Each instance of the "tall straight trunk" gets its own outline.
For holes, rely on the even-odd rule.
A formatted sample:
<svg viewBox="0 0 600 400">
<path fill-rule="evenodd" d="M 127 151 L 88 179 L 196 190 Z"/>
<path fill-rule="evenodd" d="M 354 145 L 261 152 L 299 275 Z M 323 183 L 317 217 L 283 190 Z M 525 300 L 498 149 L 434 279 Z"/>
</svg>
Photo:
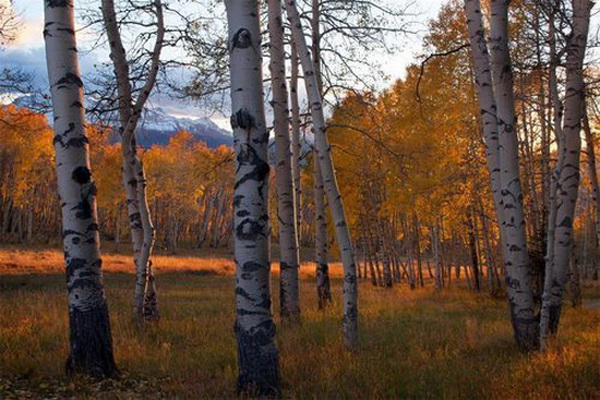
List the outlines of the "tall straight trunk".
<svg viewBox="0 0 600 400">
<path fill-rule="evenodd" d="M 271 82 L 273 94 L 274 127 L 276 151 L 276 172 L 280 254 L 280 310 L 282 318 L 292 321 L 300 319 L 299 285 L 298 280 L 299 258 L 298 240 L 296 226 L 296 210 L 294 184 L 292 174 L 292 161 L 290 143 L 288 95 L 286 77 L 284 37 L 284 30 L 282 20 L 281 0 L 268 0 L 268 21 Z"/>
<path fill-rule="evenodd" d="M 231 123 L 234 134 L 235 167 L 236 173 L 234 189 L 233 212 L 234 255 L 236 267 L 236 316 L 235 329 L 238 347 L 238 358 L 239 372 L 237 386 L 238 392 L 260 396 L 278 395 L 280 391 L 278 352 L 275 340 L 275 329 L 271 309 L 270 275 L 268 192 L 269 165 L 268 160 L 268 133 L 266 128 L 262 80 L 262 64 L 259 4 L 257 0 L 225 0 L 228 23 L 232 110 Z"/>
<path fill-rule="evenodd" d="M 315 157 L 314 168 L 314 191 L 315 213 L 315 250 L 316 280 L 317 296 L 319 309 L 322 309 L 332 302 L 329 273 L 328 256 L 327 230 L 326 217 L 326 206 L 323 180 L 319 164 Z"/>
<path fill-rule="evenodd" d="M 512 324 L 517 345 L 524 351 L 537 348 L 537 327 L 533 307 L 533 296 L 530 285 L 531 277 L 528 258 L 518 159 L 518 149 L 513 87 L 512 69 L 508 47 L 508 3 L 504 0 L 491 0 L 491 58 L 487 49 L 482 20 L 480 0 L 465 0 L 468 28 L 476 75 L 476 85 L 479 97 L 488 166 L 492 180 L 492 189 L 497 216 L 499 221 L 505 264 L 505 270 Z"/>
<path fill-rule="evenodd" d="M 560 174 L 565 159 L 564 154 L 564 135 L 562 127 L 563 121 L 563 106 L 559 97 L 558 86 L 557 69 L 560 64 L 560 58 L 557 54 L 556 47 L 556 39 L 555 16 L 561 3 L 559 0 L 550 1 L 549 8 L 549 54 L 550 58 L 549 73 L 549 84 L 550 100 L 553 112 L 553 123 L 557 152 L 557 160 L 552 173 L 548 197 L 548 208 L 546 243 L 544 278 L 542 290 L 542 307 L 540 313 L 540 347 L 544 350 L 549 332 L 549 326 L 550 312 L 548 308 L 550 304 L 547 298 L 552 282 L 555 247 L 554 244 L 556 223 L 557 205 L 557 191 Z"/>
<path fill-rule="evenodd" d="M 119 98 L 119 110 L 122 159 L 122 179 L 126 194 L 136 272 L 136 279 L 134 293 L 134 315 L 137 323 L 159 320 L 158 304 L 152 267 L 151 256 L 155 241 L 155 231 L 147 201 L 147 182 L 142 161 L 138 153 L 135 138 L 135 132 L 140 119 L 142 110 L 154 86 L 158 72 L 160 56 L 164 41 L 165 31 L 162 5 L 161 0 L 154 0 L 157 29 L 156 38 L 146 80 L 138 98 L 134 102 L 131 87 L 129 66 L 119 30 L 118 19 L 115 9 L 114 0 L 102 0 L 101 8 L 110 48 L 110 57 L 113 64 Z"/>
<path fill-rule="evenodd" d="M 291 43 L 291 68 L 290 91 L 291 122 L 292 152 L 292 171 L 294 183 L 294 191 L 295 189 L 297 227 L 299 243 L 302 243 L 302 209 L 301 205 L 302 197 L 301 172 L 301 165 L 302 147 L 300 139 L 300 130 L 301 126 L 299 98 L 298 93 L 299 67 L 299 62 L 295 43 Z"/>
<path fill-rule="evenodd" d="M 117 371 L 113 355 L 109 316 L 103 285 L 96 204 L 96 190 L 90 168 L 87 138 L 85 132 L 84 97 L 77 56 L 73 4 L 71 0 L 57 1 L 45 0 L 45 26 L 44 33 L 48 72 L 54 117 L 54 143 L 59 194 L 61 202 L 63 244 L 66 266 L 70 328 L 70 352 L 67 363 L 67 372 L 72 373 L 82 373 L 96 377 L 112 377 Z"/>
<path fill-rule="evenodd" d="M 327 237 L 327 226 L 325 193 L 322 172 L 317 160 L 318 153 L 315 149 L 315 167 L 314 172 L 315 188 L 314 192 L 315 202 L 314 200 L 316 221 L 315 230 L 315 245 L 317 272 L 317 290 L 319 307 L 323 308 L 331 299 L 330 283 L 327 255 L 328 250 Z M 320 43 L 321 39 L 320 28 L 320 0 L 312 0 L 311 8 L 312 12 L 311 23 L 311 32 L 312 42 L 311 46 L 313 71 L 315 75 L 318 93 L 322 98 L 323 92 L 323 86 L 321 76 L 321 54 Z"/>
<path fill-rule="evenodd" d="M 566 78 L 566 92 L 564 113 L 562 150 L 563 162 L 557 183 L 556 204 L 556 215 L 554 237 L 554 256 L 550 272 L 551 277 L 545 281 L 543 301 L 540 325 L 540 337 L 543 349 L 546 345 L 545 340 L 548 334 L 556 334 L 559 324 L 562 307 L 564 285 L 566 283 L 574 236 L 573 225 L 580 178 L 580 170 L 579 166 L 581 146 L 580 130 L 585 102 L 585 95 L 583 73 L 583 63 L 585 55 L 589 27 L 590 13 L 593 3 L 588 0 L 573 0 L 573 10 L 572 33 L 567 44 Z"/>
<path fill-rule="evenodd" d="M 345 345 L 349 348 L 355 348 L 358 344 L 358 289 L 354 256 L 345 210 L 337 182 L 331 154 L 331 150 L 326 133 L 326 125 L 321 97 L 312 59 L 302 28 L 300 16 L 294 0 L 285 0 L 286 9 L 304 73 L 306 88 L 308 94 L 315 138 L 315 146 L 317 158 L 322 175 L 325 190 L 335 225 L 336 235 L 344 270 L 344 313 L 343 328 Z"/>
</svg>

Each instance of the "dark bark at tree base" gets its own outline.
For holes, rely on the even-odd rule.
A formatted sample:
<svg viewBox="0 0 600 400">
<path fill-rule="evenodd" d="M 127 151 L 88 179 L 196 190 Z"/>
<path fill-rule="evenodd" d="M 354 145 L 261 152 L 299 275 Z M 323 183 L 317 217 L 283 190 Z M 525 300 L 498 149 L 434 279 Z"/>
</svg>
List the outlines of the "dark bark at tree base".
<svg viewBox="0 0 600 400">
<path fill-rule="evenodd" d="M 110 325 L 107 306 L 106 305 L 87 311 L 83 312 L 76 310 L 70 310 L 70 353 L 66 365 L 66 371 L 68 375 L 82 374 L 97 378 L 108 378 L 116 376 L 119 372 L 116 366 L 112 350 L 112 342 L 110 330 Z"/>
<path fill-rule="evenodd" d="M 318 309 L 323 309 L 332 304 L 332 297 L 330 283 L 329 271 L 328 264 L 317 264 L 317 283 L 318 305 Z"/>
<path fill-rule="evenodd" d="M 271 321 L 270 326 L 262 327 L 254 332 L 254 333 L 240 329 L 236 323 L 236 335 L 238 343 L 239 373 L 237 384 L 237 391 L 238 395 L 244 395 L 252 397 L 278 397 L 280 394 L 280 384 L 278 366 L 278 352 L 277 348 L 274 344 L 275 330 L 275 326 Z"/>
<path fill-rule="evenodd" d="M 514 316 L 512 321 L 515 340 L 520 351 L 525 352 L 530 352 L 539 350 L 540 346 L 539 331 L 539 317 L 533 316 L 529 317 L 527 316 L 522 318 Z M 516 315 L 511 309 L 511 315 Z"/>
<path fill-rule="evenodd" d="M 280 262 L 280 312 L 282 319 L 287 323 L 300 323 L 300 313 L 299 302 L 291 299 L 294 295 L 297 296 L 299 292 L 298 283 L 298 266 L 291 266 L 283 262 Z"/>
</svg>

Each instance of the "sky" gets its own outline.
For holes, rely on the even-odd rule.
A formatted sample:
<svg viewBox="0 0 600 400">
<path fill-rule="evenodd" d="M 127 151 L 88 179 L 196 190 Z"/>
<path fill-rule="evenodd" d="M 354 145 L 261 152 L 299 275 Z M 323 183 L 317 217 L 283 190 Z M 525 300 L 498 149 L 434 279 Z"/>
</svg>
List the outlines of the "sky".
<svg viewBox="0 0 600 400">
<path fill-rule="evenodd" d="M 43 0 L 14 0 L 14 6 L 21 16 L 23 23 L 16 40 L 0 51 L 0 68 L 9 67 L 18 67 L 35 75 L 37 85 L 47 86 L 47 77 L 43 37 Z M 445 0 L 421 0 L 416 2 L 412 10 L 415 15 L 408 18 L 413 22 L 411 29 L 415 34 L 403 39 L 400 51 L 395 54 L 382 56 L 382 66 L 384 71 L 390 78 L 390 82 L 383 82 L 383 88 L 398 78 L 402 77 L 406 66 L 415 60 L 415 56 L 421 48 L 420 34 L 424 31 L 428 20 L 436 15 Z M 216 116 L 210 111 L 198 105 L 168 98 L 164 96 L 154 99 L 154 105 L 163 107 L 170 114 L 189 117 L 210 117 L 221 126 L 228 128 L 228 120 L 222 116 Z M 78 30 L 78 44 L 80 52 L 80 63 L 82 76 L 93 72 L 96 64 L 101 61 L 108 61 L 107 51 L 100 49 L 91 51 L 87 50 L 94 39 L 90 30 Z M 86 5 L 95 6 L 100 0 L 84 0 Z M 9 2 L 11 0 L 0 0 L 0 4 Z M 77 27 L 81 28 L 81 21 L 76 21 Z M 76 5 L 85 3 L 76 0 Z"/>
</svg>

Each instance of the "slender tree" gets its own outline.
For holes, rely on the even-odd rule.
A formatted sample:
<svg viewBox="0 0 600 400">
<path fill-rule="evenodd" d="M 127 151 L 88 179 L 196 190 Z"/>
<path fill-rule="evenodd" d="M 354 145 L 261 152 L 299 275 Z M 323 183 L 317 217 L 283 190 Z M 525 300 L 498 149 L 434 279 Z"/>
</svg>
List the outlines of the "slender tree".
<svg viewBox="0 0 600 400">
<path fill-rule="evenodd" d="M 574 235 L 573 226 L 580 179 L 581 125 L 585 103 L 585 91 L 583 75 L 583 68 L 589 28 L 590 13 L 593 3 L 588 0 L 573 0 L 572 32 L 568 39 L 566 67 L 566 91 L 563 128 L 563 140 L 559 143 L 563 148 L 560 153 L 562 158 L 556 189 L 556 210 L 554 236 L 554 242 L 547 244 L 554 246 L 554 254 L 551 270 L 546 271 L 540 326 L 540 337 L 542 348 L 546 345 L 545 341 L 548 333 L 555 334 L 558 329 L 562 307 L 564 286 L 566 284 L 572 250 L 574 243 Z"/>
<path fill-rule="evenodd" d="M 318 162 L 314 162 L 314 191 L 313 195 L 314 199 L 315 221 L 315 249 L 316 281 L 318 301 L 319 308 L 322 309 L 332 302 L 329 273 L 328 250 L 327 219 L 326 210 L 327 206 L 322 173 Z M 320 30 L 321 16 L 320 0 L 312 0 L 311 5 L 311 44 L 312 60 L 317 83 L 318 91 L 322 99 L 323 93 L 323 82 L 321 70 L 321 34 Z"/>
<path fill-rule="evenodd" d="M 465 0 L 465 9 L 475 72 L 486 151 L 488 169 L 490 173 L 493 198 L 500 227 L 500 232 L 505 262 L 505 275 L 507 284 L 511 317 L 515 338 L 519 347 L 524 350 L 537 348 L 537 332 L 533 304 L 533 297 L 530 285 L 531 280 L 528 261 L 522 200 L 518 163 L 518 151 L 511 61 L 508 49 L 508 3 L 502 0 L 493 0 L 491 4 L 491 58 L 488 52 L 482 20 L 480 0 Z"/>
<path fill-rule="evenodd" d="M 162 0 L 153 0 L 152 7 L 156 20 L 156 38 L 145 79 L 144 86 L 135 100 L 132 89 L 129 63 L 119 29 L 114 0 L 102 0 L 102 14 L 110 48 L 110 57 L 113 65 L 119 99 L 118 103 L 119 115 L 119 131 L 121 136 L 122 164 L 122 178 L 127 198 L 127 202 L 136 271 L 136 280 L 134 294 L 134 316 L 139 323 L 146 321 L 155 321 L 159 319 L 158 306 L 151 256 L 155 240 L 155 231 L 151 216 L 146 194 L 147 182 L 144 166 L 136 145 L 135 133 L 145 104 L 155 84 L 160 64 L 160 59 L 165 33 Z"/>
<path fill-rule="evenodd" d="M 304 78 L 309 100 L 315 138 L 316 157 L 322 174 L 324 186 L 335 226 L 336 235 L 344 270 L 344 320 L 343 325 L 345 345 L 349 348 L 355 348 L 358 344 L 358 288 L 356 274 L 356 265 L 344 206 L 337 182 L 326 131 L 326 123 L 323 110 L 322 99 L 318 89 L 318 81 L 314 71 L 314 66 L 309 48 L 303 32 L 300 16 L 294 0 L 285 0 L 286 11 L 292 30 L 293 38 L 297 48 L 304 74 Z"/>
<path fill-rule="evenodd" d="M 238 360 L 239 366 L 238 391 L 255 395 L 278 395 L 279 389 L 278 351 L 275 340 L 275 327 L 271 313 L 269 238 L 268 189 L 269 166 L 267 158 L 268 134 L 266 128 L 263 99 L 261 39 L 259 21 L 260 14 L 258 0 L 225 0 L 229 35 L 228 42 L 230 61 L 232 115 L 231 123 L 234 134 L 234 147 L 236 158 L 236 172 L 233 203 L 234 207 L 234 252 L 236 267 L 236 317 L 235 328 L 238 346 Z"/>
<path fill-rule="evenodd" d="M 274 123 L 276 154 L 276 169 L 279 233 L 280 255 L 280 311 L 283 318 L 291 321 L 298 320 L 300 316 L 299 287 L 298 281 L 299 253 L 296 220 L 296 203 L 293 177 L 292 172 L 292 160 L 290 144 L 288 97 L 286 78 L 284 38 L 284 32 L 282 20 L 281 0 L 268 0 L 268 16 L 270 64 L 270 68 L 273 92 L 272 104 L 274 112 Z"/>
<path fill-rule="evenodd" d="M 80 75 L 77 56 L 73 4 L 72 0 L 45 0 L 45 26 L 44 33 L 48 72 L 54 117 L 54 142 L 59 193 L 62 213 L 62 231 L 67 280 L 70 327 L 70 353 L 67 363 L 67 372 L 72 373 L 82 373 L 97 377 L 110 377 L 116 374 L 117 370 L 113 356 L 109 316 L 103 286 L 96 206 L 96 189 L 91 173 L 88 152 L 88 140 L 85 129 L 83 85 Z"/>
</svg>

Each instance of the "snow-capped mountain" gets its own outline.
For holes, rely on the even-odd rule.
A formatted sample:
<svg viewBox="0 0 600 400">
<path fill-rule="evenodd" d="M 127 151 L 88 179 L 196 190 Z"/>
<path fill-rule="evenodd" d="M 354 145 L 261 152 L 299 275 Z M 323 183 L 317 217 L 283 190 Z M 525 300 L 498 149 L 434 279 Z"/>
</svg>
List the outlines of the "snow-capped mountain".
<svg viewBox="0 0 600 400">
<path fill-rule="evenodd" d="M 210 148 L 215 148 L 221 145 L 233 146 L 233 138 L 231 133 L 221 128 L 209 118 L 202 118 L 196 119 L 176 117 L 167 113 L 160 107 L 144 110 L 142 119 L 139 124 L 137 134 L 138 144 L 143 147 L 150 147 L 154 145 L 166 145 L 173 134 L 184 130 L 189 132 L 200 141 L 204 141 Z M 35 111 L 45 113 L 49 121 L 53 121 L 49 99 L 40 95 L 29 95 L 16 98 L 12 103 L 19 107 L 29 108 Z M 120 139 L 117 134 L 114 134 L 112 139 L 116 142 Z M 87 104 L 93 104 L 93 100 L 86 99 Z M 115 120 L 116 118 L 110 116 L 106 119 Z"/>
<path fill-rule="evenodd" d="M 189 132 L 200 140 L 206 142 L 208 146 L 213 148 L 222 145 L 232 146 L 233 142 L 233 138 L 231 133 L 221 128 L 209 118 L 190 119 L 192 118 L 179 118 L 168 114 L 161 108 L 153 108 L 145 111 L 142 120 L 139 125 L 137 134 L 138 142 L 141 146 L 146 147 L 153 145 L 166 145 L 173 134 L 184 130 Z"/>
</svg>

